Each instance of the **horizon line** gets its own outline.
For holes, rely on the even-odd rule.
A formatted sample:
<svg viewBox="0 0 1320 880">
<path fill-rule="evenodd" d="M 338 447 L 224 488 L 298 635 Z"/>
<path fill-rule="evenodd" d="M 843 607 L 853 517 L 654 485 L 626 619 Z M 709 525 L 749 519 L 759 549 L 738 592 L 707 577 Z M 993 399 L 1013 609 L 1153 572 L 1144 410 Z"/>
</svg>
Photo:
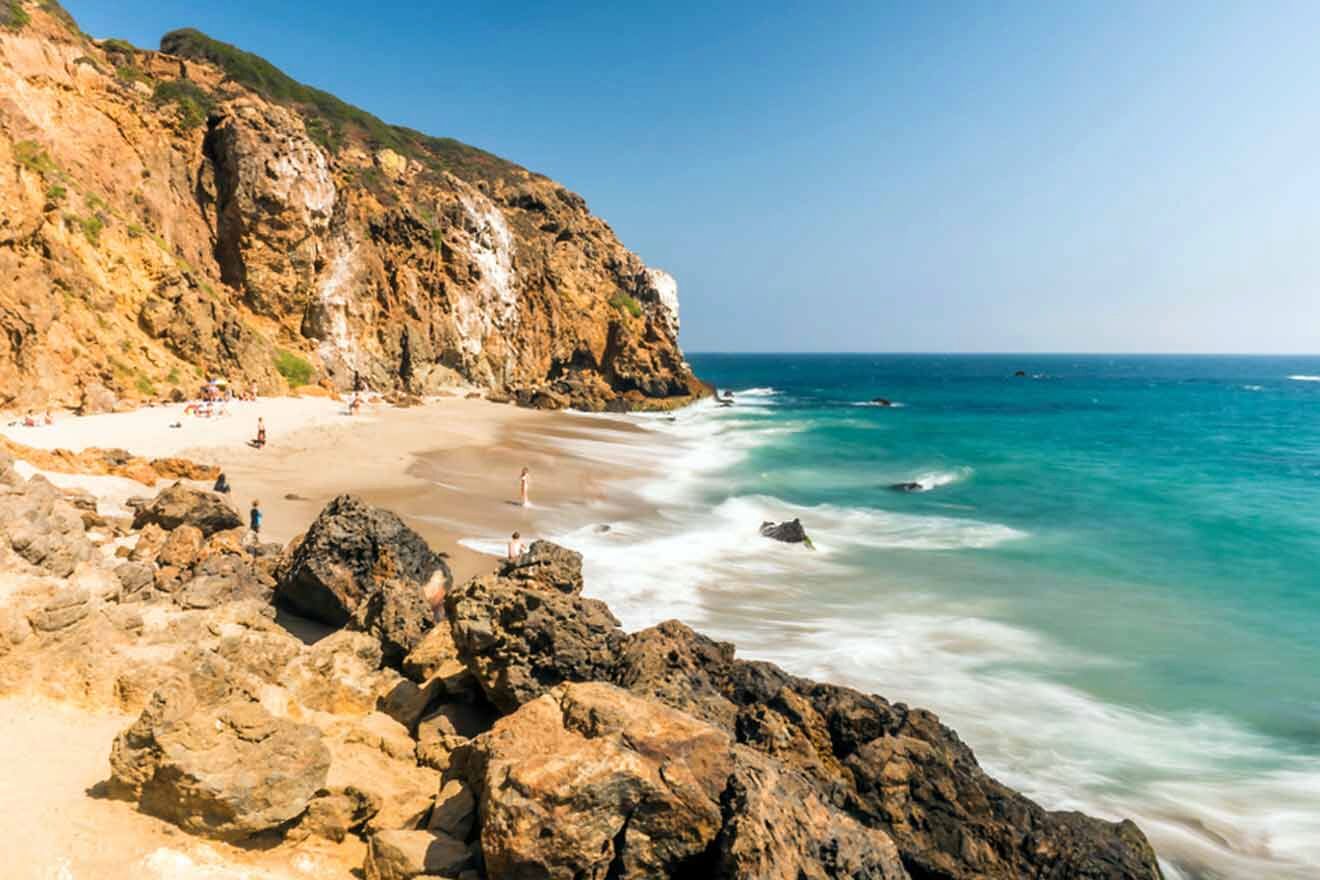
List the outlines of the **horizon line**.
<svg viewBox="0 0 1320 880">
<path fill-rule="evenodd" d="M 775 356 L 795 355 L 804 356 L 912 356 L 971 357 L 982 356 L 1015 357 L 1202 357 L 1283 358 L 1320 358 L 1320 352 L 1294 352 L 1272 353 L 1248 352 L 1134 352 L 1076 351 L 1049 351 L 1033 352 L 1011 351 L 957 351 L 841 350 L 837 351 L 823 350 L 685 350 L 683 355 L 730 355 Z"/>
</svg>

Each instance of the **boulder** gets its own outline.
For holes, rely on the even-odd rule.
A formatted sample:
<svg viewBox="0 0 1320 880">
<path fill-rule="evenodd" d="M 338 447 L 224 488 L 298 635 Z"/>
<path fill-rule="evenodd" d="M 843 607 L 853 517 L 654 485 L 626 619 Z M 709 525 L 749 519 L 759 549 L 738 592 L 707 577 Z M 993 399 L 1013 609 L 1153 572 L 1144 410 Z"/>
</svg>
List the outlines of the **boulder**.
<svg viewBox="0 0 1320 880">
<path fill-rule="evenodd" d="M 497 722 L 492 730 L 472 742 L 466 771 L 480 804 L 482 850 L 488 875 L 498 877 L 582 878 L 589 880 L 666 877 L 690 871 L 714 841 L 722 825 L 720 798 L 733 763 L 731 738 L 724 731 L 654 702 L 637 698 L 609 684 L 568 684 L 531 702 Z"/>
<path fill-rule="evenodd" d="M 190 568 L 198 558 L 203 545 L 203 532 L 195 526 L 184 523 L 171 531 L 156 555 L 156 561 L 162 565 L 169 565 L 184 569 Z"/>
<path fill-rule="evenodd" d="M 39 632 L 50 633 L 70 627 L 87 617 L 89 610 L 90 596 L 85 589 L 67 588 L 60 591 L 46 603 L 31 614 L 29 618 L 32 628 Z"/>
<path fill-rule="evenodd" d="M 243 523 L 237 512 L 224 497 L 216 493 L 192 488 L 178 481 L 162 491 L 146 505 L 138 509 L 133 520 L 133 529 L 141 529 L 152 523 L 169 532 L 184 525 L 196 527 L 205 538 L 219 532 L 241 527 Z"/>
<path fill-rule="evenodd" d="M 754 877 L 760 880 L 835 880 L 839 878 L 865 878 L 869 880 L 910 880 L 894 843 L 882 830 L 867 827 L 823 800 L 809 779 L 741 745 L 735 749 L 735 764 L 723 801 L 726 819 L 717 842 L 718 854 L 711 876 L 725 880 Z"/>
<path fill-rule="evenodd" d="M 331 760 L 317 728 L 271 716 L 261 705 L 237 695 L 212 703 L 182 686 L 157 692 L 135 723 L 116 738 L 111 754 L 112 782 L 133 797 L 143 811 L 176 824 L 190 833 L 234 842 L 277 828 L 303 814 L 314 795 L 324 787 Z"/>
<path fill-rule="evenodd" d="M 405 579 L 391 578 L 382 581 L 354 610 L 348 624 L 352 628 L 366 633 L 377 639 L 381 645 L 384 663 L 397 667 L 411 651 L 421 643 L 427 631 L 433 628 L 433 611 L 424 596 L 420 585 Z"/>
<path fill-rule="evenodd" d="M 444 620 L 432 628 L 405 658 L 401 668 L 403 673 L 417 683 L 423 684 L 435 679 L 441 680 L 445 691 L 450 696 L 459 697 L 470 693 L 475 682 L 460 659 L 449 622 Z"/>
<path fill-rule="evenodd" d="M 344 719 L 328 725 L 325 738 L 331 754 L 331 763 L 324 788 L 332 792 L 359 792 L 373 805 L 365 826 L 370 831 L 416 829 L 425 824 L 440 785 L 440 774 L 431 768 L 417 765 L 414 754 L 415 745 L 404 728 L 383 715 L 374 714 L 358 719 Z"/>
<path fill-rule="evenodd" d="M 397 830 L 378 832 L 371 837 L 363 870 L 367 880 L 409 880 L 420 877 L 431 878 L 452 877 L 473 865 L 475 860 L 467 845 L 446 834 L 438 834 L 425 830 Z"/>
<path fill-rule="evenodd" d="M 517 560 L 504 562 L 499 573 L 500 577 L 526 587 L 534 589 L 552 590 L 573 596 L 581 593 L 583 587 L 582 560 L 581 554 L 548 541 L 540 540 L 534 542 Z"/>
<path fill-rule="evenodd" d="M 729 730 L 733 729 L 738 708 L 724 693 L 734 658 L 734 647 L 731 643 L 718 642 L 696 632 L 680 622 L 671 620 L 627 636 L 621 643 L 611 681 L 635 694 L 653 698 Z"/>
<path fill-rule="evenodd" d="M 39 474 L 24 481 L 16 477 L 6 490 L 0 493 L 0 558 L 10 550 L 24 562 L 56 577 L 69 577 L 80 563 L 92 557 L 94 549 L 87 535 L 81 512 L 67 500 L 61 491 Z"/>
<path fill-rule="evenodd" d="M 446 834 L 458 840 L 467 840 L 473 830 L 476 819 L 476 802 L 469 785 L 458 779 L 450 779 L 444 783 L 436 797 L 434 806 L 426 828 L 433 832 Z"/>
<path fill-rule="evenodd" d="M 564 682 L 609 680 L 623 636 L 619 623 L 603 602 L 554 591 L 514 586 L 501 578 L 489 576 L 475 579 L 446 595 L 446 606 L 458 652 L 480 684 L 487 698 L 501 711 L 508 712 Z"/>
<path fill-rule="evenodd" d="M 429 548 L 425 540 L 391 512 L 369 506 L 353 496 L 342 495 L 332 500 L 321 512 L 295 550 L 276 590 L 277 598 L 301 614 L 333 626 L 345 626 L 361 606 L 388 581 L 399 581 L 421 589 L 437 571 L 443 572 L 446 588 L 453 583 L 446 562 Z"/>
<path fill-rule="evenodd" d="M 80 415 L 93 415 L 113 412 L 118 402 L 114 393 L 104 386 L 98 383 L 91 383 L 84 386 L 82 390 L 81 401 L 78 411 Z"/>
<path fill-rule="evenodd" d="M 780 523 L 766 522 L 762 523 L 759 529 L 761 536 L 787 543 L 803 543 L 810 546 L 811 542 L 799 519 Z"/>
</svg>

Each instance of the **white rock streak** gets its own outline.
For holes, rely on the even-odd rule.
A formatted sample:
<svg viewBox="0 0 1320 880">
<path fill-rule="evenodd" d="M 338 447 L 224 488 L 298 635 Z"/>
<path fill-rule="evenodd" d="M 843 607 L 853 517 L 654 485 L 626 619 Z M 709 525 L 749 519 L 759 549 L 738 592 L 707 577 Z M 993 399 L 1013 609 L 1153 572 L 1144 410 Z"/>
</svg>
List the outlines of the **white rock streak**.
<svg viewBox="0 0 1320 880">
<path fill-rule="evenodd" d="M 465 352 L 474 355 L 481 353 L 485 337 L 495 329 L 510 329 L 517 320 L 517 295 L 514 288 L 513 253 L 513 236 L 502 213 L 480 192 L 470 189 L 459 194 L 460 201 L 476 229 L 469 239 L 469 254 L 482 276 L 473 290 L 460 292 L 454 301 L 455 321 L 461 336 L 461 346 Z"/>
</svg>

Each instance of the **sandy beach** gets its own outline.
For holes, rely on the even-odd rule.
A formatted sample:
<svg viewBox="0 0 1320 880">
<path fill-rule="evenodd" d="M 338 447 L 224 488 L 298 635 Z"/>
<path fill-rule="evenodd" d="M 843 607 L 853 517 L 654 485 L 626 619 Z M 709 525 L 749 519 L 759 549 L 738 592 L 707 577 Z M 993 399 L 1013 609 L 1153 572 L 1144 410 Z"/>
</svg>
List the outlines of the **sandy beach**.
<svg viewBox="0 0 1320 880">
<path fill-rule="evenodd" d="M 330 499 L 347 491 L 398 513 L 449 558 L 457 582 L 488 569 L 494 561 L 459 544 L 460 539 L 522 532 L 524 540 L 534 539 L 547 517 L 571 504 L 634 503 L 620 484 L 646 475 L 634 460 L 624 466 L 575 451 L 575 445 L 609 448 L 643 432 L 626 420 L 522 409 L 475 399 L 441 397 L 408 409 L 374 401 L 350 416 L 346 402 L 317 397 L 289 397 L 230 403 L 227 414 L 207 419 L 184 415 L 182 403 L 86 417 L 63 416 L 52 425 L 32 428 L 5 423 L 0 432 L 21 444 L 43 449 L 121 448 L 148 458 L 178 456 L 223 468 L 233 489 L 231 498 L 245 517 L 253 499 L 261 502 L 264 540 L 286 542 L 301 533 Z M 127 497 L 152 494 L 154 490 L 124 478 L 41 472 L 58 485 L 80 486 L 97 495 L 110 510 L 121 509 Z M 518 477 L 523 466 L 531 468 L 531 506 L 518 506 Z M 268 444 L 259 450 L 251 445 L 259 418 L 265 422 Z"/>
</svg>

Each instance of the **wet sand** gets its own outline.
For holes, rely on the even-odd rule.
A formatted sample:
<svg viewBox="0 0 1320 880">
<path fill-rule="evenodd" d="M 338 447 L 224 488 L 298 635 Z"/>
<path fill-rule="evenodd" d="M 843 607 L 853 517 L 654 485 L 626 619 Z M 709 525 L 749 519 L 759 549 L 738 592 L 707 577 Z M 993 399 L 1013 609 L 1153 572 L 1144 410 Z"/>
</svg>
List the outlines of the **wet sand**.
<svg viewBox="0 0 1320 880">
<path fill-rule="evenodd" d="M 328 500 L 346 491 L 399 514 L 439 551 L 447 554 L 457 582 L 492 569 L 496 560 L 458 544 L 460 538 L 520 531 L 525 541 L 535 538 L 547 515 L 569 504 L 609 501 L 629 504 L 627 492 L 613 488 L 645 474 L 634 465 L 620 466 L 571 451 L 560 442 L 579 438 L 620 444 L 643 432 L 623 419 L 587 418 L 574 414 L 532 411 L 482 401 L 444 398 L 407 410 L 378 404 L 356 417 L 318 423 L 278 436 L 260 451 L 243 444 L 188 449 L 187 456 L 223 467 L 233 488 L 232 500 L 245 514 L 254 498 L 264 511 L 263 539 L 286 542 L 305 530 Z M 523 466 L 531 468 L 530 509 L 518 505 L 518 478 Z"/>
</svg>

